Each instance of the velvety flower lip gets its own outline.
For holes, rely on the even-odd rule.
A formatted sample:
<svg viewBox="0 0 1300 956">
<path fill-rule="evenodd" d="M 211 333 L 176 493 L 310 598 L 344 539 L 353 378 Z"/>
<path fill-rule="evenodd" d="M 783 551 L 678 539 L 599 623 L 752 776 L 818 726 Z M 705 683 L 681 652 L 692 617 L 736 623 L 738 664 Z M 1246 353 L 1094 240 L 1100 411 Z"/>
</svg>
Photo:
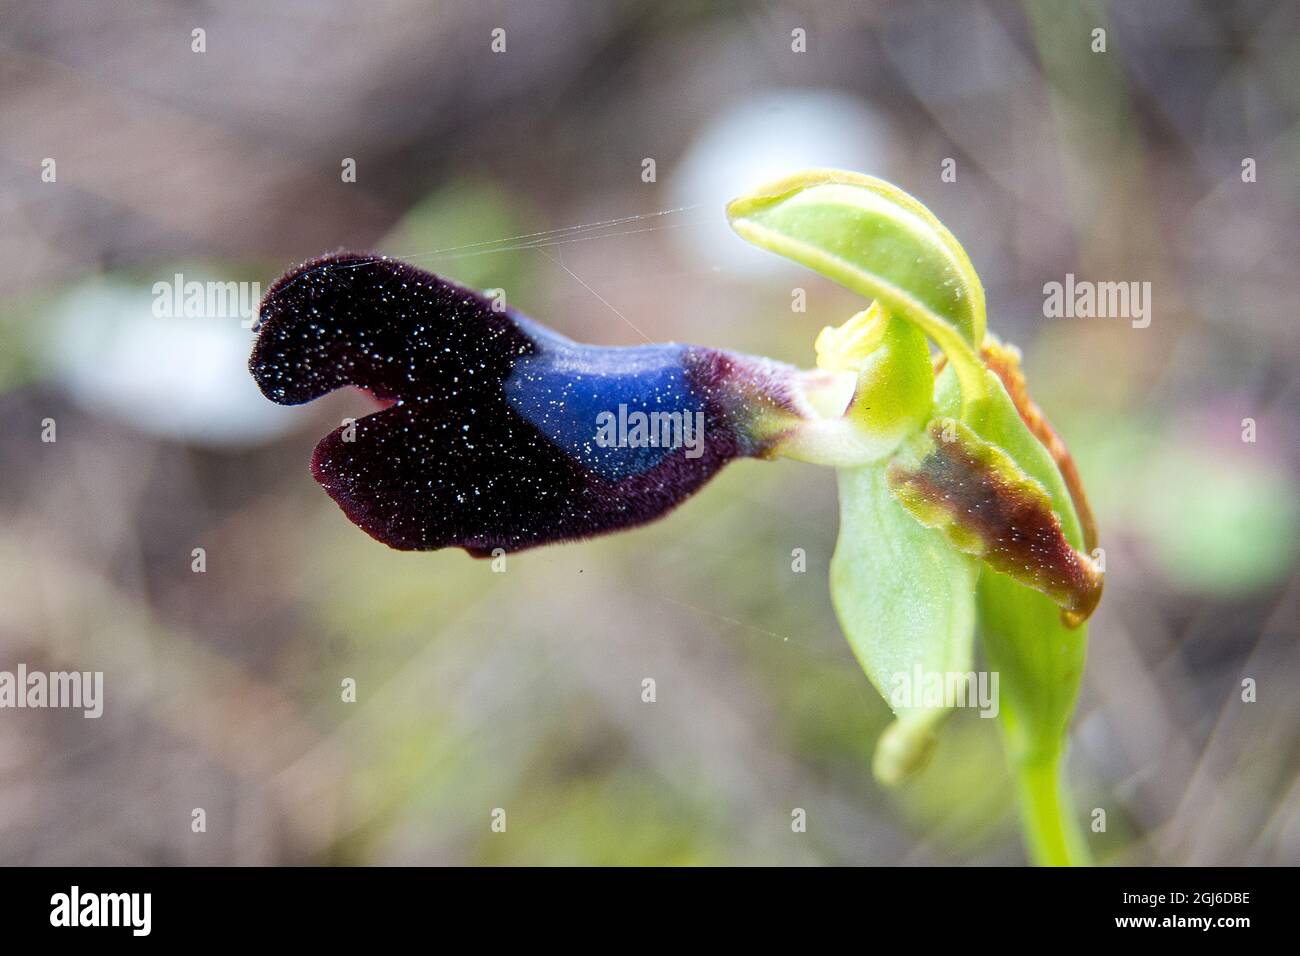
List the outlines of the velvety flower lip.
<svg viewBox="0 0 1300 956">
<path fill-rule="evenodd" d="M 801 417 L 797 369 L 768 360 L 683 344 L 599 348 L 574 342 L 483 296 L 397 259 L 341 252 L 309 261 L 273 283 L 263 300 L 249 369 L 266 397 L 283 405 L 301 404 L 346 385 L 366 389 L 387 407 L 325 435 L 312 454 L 312 474 L 353 522 L 378 540 L 404 551 L 459 546 L 477 556 L 595 535 L 648 522 L 666 513 L 705 484 L 726 462 L 741 456 L 767 457 Z M 677 441 L 599 442 L 599 416 L 613 423 L 666 412 Z"/>
</svg>

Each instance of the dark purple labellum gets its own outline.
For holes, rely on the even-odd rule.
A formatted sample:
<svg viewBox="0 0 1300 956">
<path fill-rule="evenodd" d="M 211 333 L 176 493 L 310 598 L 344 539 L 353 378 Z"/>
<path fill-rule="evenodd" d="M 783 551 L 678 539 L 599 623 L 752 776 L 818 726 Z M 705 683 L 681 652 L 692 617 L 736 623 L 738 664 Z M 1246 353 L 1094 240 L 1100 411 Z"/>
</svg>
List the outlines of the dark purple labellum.
<svg viewBox="0 0 1300 956">
<path fill-rule="evenodd" d="M 311 261 L 280 278 L 264 296 L 250 370 L 265 396 L 283 405 L 301 404 L 345 385 L 366 389 L 388 407 L 332 432 L 316 445 L 312 474 L 355 524 L 393 548 L 416 551 L 457 545 L 478 556 L 593 535 L 641 524 L 661 516 L 702 486 L 724 463 L 738 456 L 764 456 L 796 413 L 787 387 L 795 369 L 765 360 L 677 344 L 613 348 L 580 345 L 441 277 L 392 259 L 344 253 Z"/>
</svg>

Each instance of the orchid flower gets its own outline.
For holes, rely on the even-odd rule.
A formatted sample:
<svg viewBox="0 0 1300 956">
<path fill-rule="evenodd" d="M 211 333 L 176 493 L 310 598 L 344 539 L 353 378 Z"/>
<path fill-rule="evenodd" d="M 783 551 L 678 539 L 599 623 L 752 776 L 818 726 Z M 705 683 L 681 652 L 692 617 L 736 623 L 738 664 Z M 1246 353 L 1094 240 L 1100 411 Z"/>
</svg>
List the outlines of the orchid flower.
<svg viewBox="0 0 1300 956">
<path fill-rule="evenodd" d="M 250 370 L 265 396 L 282 405 L 300 404 L 347 385 L 368 390 L 384 407 L 325 436 L 314 449 L 311 472 L 352 522 L 388 546 L 407 551 L 459 547 L 479 557 L 631 528 L 664 516 L 732 459 L 788 457 L 837 468 L 842 522 L 829 576 L 831 595 L 841 626 L 866 675 L 891 704 L 896 718 L 877 744 L 873 770 L 882 783 L 895 784 L 922 767 L 951 701 L 890 694 L 899 674 L 971 674 L 977 632 L 988 668 L 1000 674 L 999 714 L 1032 858 L 1044 863 L 1082 862 L 1087 856 L 1061 784 L 1064 741 L 1084 664 L 1086 625 L 1103 589 L 1092 519 L 1070 454 L 1028 394 L 1017 351 L 986 332 L 984 292 L 967 255 L 949 231 L 916 199 L 879 179 L 840 171 L 814 169 L 780 180 L 730 203 L 727 215 L 739 236 L 828 276 L 872 303 L 816 340 L 817 369 L 803 370 L 766 358 L 680 344 L 604 347 L 579 344 L 472 290 L 391 258 L 344 253 L 309 261 L 276 281 L 263 300 Z M 637 425 L 615 436 L 608 427 L 615 416 Z"/>
</svg>

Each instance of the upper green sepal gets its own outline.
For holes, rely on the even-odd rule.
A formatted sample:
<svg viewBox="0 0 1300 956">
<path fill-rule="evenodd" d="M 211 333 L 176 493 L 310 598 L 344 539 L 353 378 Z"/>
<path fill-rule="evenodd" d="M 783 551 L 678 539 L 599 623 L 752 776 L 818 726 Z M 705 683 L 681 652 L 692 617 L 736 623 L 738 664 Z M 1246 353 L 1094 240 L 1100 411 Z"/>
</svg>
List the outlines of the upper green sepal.
<svg viewBox="0 0 1300 956">
<path fill-rule="evenodd" d="M 881 179 L 840 170 L 810 170 L 770 183 L 729 203 L 727 211 L 732 227 L 746 240 L 796 261 L 881 304 L 890 313 L 914 323 L 946 353 L 958 371 L 966 401 L 977 399 L 985 386 L 978 355 L 985 334 L 985 295 L 971 262 L 959 243 L 929 210 L 908 194 Z"/>
</svg>

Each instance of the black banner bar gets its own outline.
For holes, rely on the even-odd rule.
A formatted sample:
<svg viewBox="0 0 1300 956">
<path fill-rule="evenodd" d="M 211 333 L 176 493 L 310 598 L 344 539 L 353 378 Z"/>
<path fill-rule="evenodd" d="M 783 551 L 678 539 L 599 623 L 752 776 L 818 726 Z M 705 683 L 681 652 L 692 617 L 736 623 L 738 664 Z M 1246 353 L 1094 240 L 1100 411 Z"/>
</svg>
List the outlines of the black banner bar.
<svg viewBox="0 0 1300 956">
<path fill-rule="evenodd" d="M 882 933 L 943 945 L 961 937 L 988 941 L 1003 930 L 1022 939 L 1120 939 L 1184 941 L 1200 937 L 1222 944 L 1279 933 L 1294 923 L 1289 871 L 1229 869 L 1145 870 L 1101 869 L 1066 871 L 1001 869 L 731 870 L 314 869 L 67 869 L 0 870 L 0 912 L 7 939 L 75 937 L 83 943 L 103 939 L 219 942 L 274 939 L 326 943 L 383 938 L 395 933 L 437 933 L 449 942 L 468 932 L 487 939 L 510 929 L 547 936 L 562 929 L 565 939 L 612 940 L 687 928 L 761 938 L 778 927 L 813 934 L 832 926 L 861 928 L 864 945 Z"/>
</svg>

